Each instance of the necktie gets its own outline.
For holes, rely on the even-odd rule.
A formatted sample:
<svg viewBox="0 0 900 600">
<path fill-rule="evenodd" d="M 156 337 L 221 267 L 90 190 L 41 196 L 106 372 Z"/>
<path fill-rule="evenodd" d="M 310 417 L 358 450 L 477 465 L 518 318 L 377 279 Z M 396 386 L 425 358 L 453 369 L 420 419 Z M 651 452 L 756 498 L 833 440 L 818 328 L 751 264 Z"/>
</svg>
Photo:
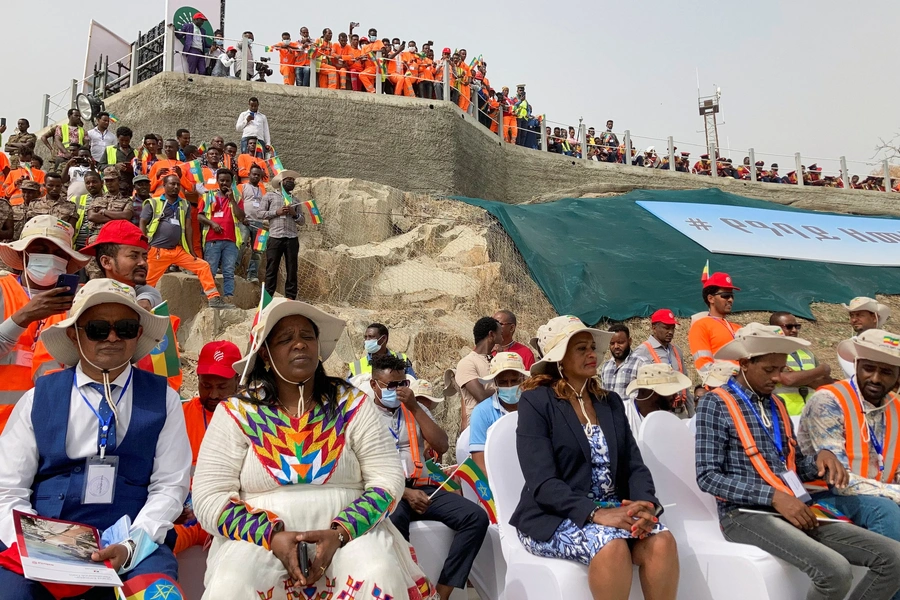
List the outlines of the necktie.
<svg viewBox="0 0 900 600">
<path fill-rule="evenodd" d="M 113 411 L 108 399 L 106 398 L 103 385 L 99 383 L 89 383 L 88 386 L 98 392 L 101 396 L 101 400 L 99 404 L 98 412 L 100 419 L 98 430 L 98 446 L 102 444 L 103 430 L 104 424 L 109 423 L 106 433 L 106 453 L 113 453 L 117 445 L 116 432 L 116 422 Z M 110 385 L 111 392 L 118 386 Z"/>
</svg>

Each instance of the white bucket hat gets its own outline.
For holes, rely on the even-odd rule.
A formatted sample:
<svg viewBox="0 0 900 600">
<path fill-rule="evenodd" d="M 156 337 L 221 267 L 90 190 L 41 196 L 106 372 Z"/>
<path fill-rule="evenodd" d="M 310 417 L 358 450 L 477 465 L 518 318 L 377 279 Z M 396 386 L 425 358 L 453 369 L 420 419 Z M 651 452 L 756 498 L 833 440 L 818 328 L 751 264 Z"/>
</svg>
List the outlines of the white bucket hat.
<svg viewBox="0 0 900 600">
<path fill-rule="evenodd" d="M 319 347 L 319 355 L 322 361 L 327 360 L 333 352 L 340 336 L 345 328 L 346 322 L 306 303 L 284 298 L 275 298 L 262 311 L 256 324 L 252 329 L 253 343 L 245 356 L 233 364 L 234 371 L 242 374 L 241 384 L 246 383 L 245 370 L 249 374 L 253 369 L 258 351 L 263 345 L 267 337 L 278 322 L 285 317 L 297 315 L 304 316 L 315 324 L 319 331 L 318 341 Z"/>
<path fill-rule="evenodd" d="M 714 360 L 705 371 L 701 373 L 702 385 L 712 388 L 721 387 L 734 375 L 739 371 L 739 367 L 734 362 L 726 360 Z"/>
<path fill-rule="evenodd" d="M 283 179 L 288 178 L 298 179 L 302 177 L 301 173 L 291 170 L 283 170 L 271 180 L 270 184 L 276 189 L 280 190 Z"/>
<path fill-rule="evenodd" d="M 839 357 L 853 364 L 858 359 L 863 359 L 895 366 L 900 366 L 900 336 L 881 329 L 871 329 L 838 344 L 837 351 Z"/>
<path fill-rule="evenodd" d="M 445 370 L 443 377 L 443 395 L 445 399 L 452 397 L 460 393 L 459 387 L 456 383 L 455 378 L 456 371 L 452 367 Z"/>
<path fill-rule="evenodd" d="M 66 335 L 66 330 L 75 325 L 78 319 L 88 309 L 99 305 L 112 303 L 124 305 L 134 310 L 138 315 L 143 331 L 138 341 L 134 355 L 130 358 L 133 363 L 149 354 L 165 336 L 170 322 L 167 317 L 154 315 L 138 305 L 134 290 L 131 286 L 109 279 L 94 279 L 85 284 L 76 294 L 67 318 L 41 331 L 40 339 L 44 344 L 52 357 L 62 364 L 70 366 L 77 364 L 80 359 L 77 345 Z"/>
<path fill-rule="evenodd" d="M 574 316 L 568 315 L 551 319 L 548 323 L 539 327 L 537 336 L 542 358 L 531 366 L 530 375 L 546 374 L 551 364 L 559 363 L 565 355 L 569 341 L 573 336 L 581 332 L 590 332 L 597 346 L 598 356 L 602 356 L 607 349 L 613 334 L 593 328 L 586 327 L 581 320 Z"/>
<path fill-rule="evenodd" d="M 639 389 L 646 389 L 651 390 L 662 396 L 672 396 L 692 386 L 691 378 L 673 369 L 671 365 L 663 363 L 658 364 L 653 363 L 641 365 L 638 369 L 636 378 L 629 384 L 626 390 L 626 394 L 630 394 Z"/>
<path fill-rule="evenodd" d="M 33 242 L 40 239 L 52 243 L 68 254 L 67 273 L 73 273 L 86 265 L 92 258 L 73 250 L 73 237 L 75 233 L 74 229 L 69 223 L 62 221 L 51 215 L 39 215 L 26 222 L 21 233 L 19 240 L 6 243 L 0 243 L 0 260 L 13 269 L 23 270 L 23 252 Z"/>
<path fill-rule="evenodd" d="M 423 397 L 434 402 L 443 402 L 445 398 L 436 396 L 434 388 L 428 380 L 420 379 L 407 375 L 407 378 L 410 382 L 410 388 L 416 397 Z"/>
<path fill-rule="evenodd" d="M 731 360 L 736 360 L 771 354 L 789 354 L 799 349 L 808 347 L 812 344 L 804 339 L 785 336 L 781 327 L 756 323 L 749 324 L 735 332 L 735 339 L 724 346 L 714 355 L 714 359 Z"/>
<path fill-rule="evenodd" d="M 514 371 L 521 374 L 526 377 L 530 376 L 529 371 L 525 369 L 523 360 L 519 354 L 511 352 L 500 352 L 494 356 L 490 363 L 490 375 L 480 378 L 482 381 L 491 382 L 502 372 L 507 371 Z"/>
<path fill-rule="evenodd" d="M 849 304 L 841 304 L 848 312 L 863 311 L 868 311 L 874 313 L 877 318 L 877 326 L 880 327 L 884 325 L 891 315 L 891 311 L 889 307 L 876 301 L 875 299 L 867 297 L 857 297 L 851 300 Z"/>
</svg>

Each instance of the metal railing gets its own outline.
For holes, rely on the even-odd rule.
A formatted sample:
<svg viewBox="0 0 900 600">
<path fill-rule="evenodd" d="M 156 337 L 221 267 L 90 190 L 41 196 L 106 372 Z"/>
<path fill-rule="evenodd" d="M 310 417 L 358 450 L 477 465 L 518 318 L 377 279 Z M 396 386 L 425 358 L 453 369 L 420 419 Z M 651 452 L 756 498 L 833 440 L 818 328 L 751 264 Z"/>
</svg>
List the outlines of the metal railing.
<svg viewBox="0 0 900 600">
<path fill-rule="evenodd" d="M 718 164 L 733 152 L 749 157 L 749 165 L 739 164 L 735 167 L 748 167 L 750 181 L 759 183 L 762 169 L 755 166 L 759 157 L 776 158 L 785 161 L 784 170 L 796 175 L 792 184 L 802 187 L 839 184 L 846 190 L 854 189 L 848 165 L 865 165 L 871 172 L 876 165 L 881 167 L 883 183 L 875 186 L 891 193 L 893 181 L 888 158 L 880 162 L 849 160 L 845 157 L 805 157 L 819 164 L 832 165 L 840 170 L 839 176 L 823 176 L 821 170 L 815 171 L 815 182 L 811 177 L 805 182 L 806 166 L 800 152 L 792 155 L 757 152 L 755 148 L 740 150 L 679 141 L 670 136 L 664 138 L 633 135 L 629 129 L 615 135 L 623 142 L 620 147 L 607 147 L 608 153 L 616 153 L 615 160 L 605 161 L 613 164 L 645 166 L 642 153 L 636 151 L 635 142 L 645 140 L 660 148 L 650 160 L 657 168 L 668 164 L 668 169 L 691 172 L 689 161 L 680 156 L 679 148 L 696 148 L 709 155 L 709 176 L 720 177 Z M 72 80 L 70 86 L 52 95 L 44 94 L 42 102 L 42 128 L 57 120 L 58 111 L 74 107 L 79 86 L 89 84 L 96 95 L 102 99 L 161 73 L 174 70 L 176 53 L 185 56 L 197 55 L 188 50 L 175 48 L 176 32 L 173 24 L 162 22 L 133 43 L 130 54 L 112 63 L 118 67 L 118 75 L 110 80 L 108 56 L 93 75 L 81 80 Z M 528 135 L 533 135 L 533 149 L 545 152 L 556 146 L 553 135 L 548 135 L 549 123 L 559 126 L 564 132 L 559 136 L 571 150 L 569 155 L 585 161 L 600 160 L 604 146 L 595 142 L 589 145 L 586 124 L 580 119 L 573 138 L 569 137 L 568 124 L 549 122 L 545 114 L 531 117 L 530 122 L 538 121 L 538 130 L 528 129 Z M 279 48 L 251 42 L 249 38 L 218 38 L 201 34 L 205 38 L 213 38 L 217 47 L 223 52 L 228 41 L 238 49 L 241 58 L 234 66 L 235 73 L 240 72 L 241 78 L 250 80 L 257 75 L 257 58 Z M 482 125 L 492 129 L 496 122 L 496 133 L 501 144 L 508 143 L 504 134 L 503 107 L 498 108 L 495 115 L 490 115 L 482 108 L 488 106 L 487 99 L 480 96 L 480 83 L 473 81 L 469 86 L 470 94 L 467 114 Z M 457 103 L 460 90 L 451 86 L 450 68 L 443 68 L 440 81 L 434 80 L 434 100 Z M 374 75 L 374 90 L 376 94 L 385 93 L 383 66 L 386 59 L 380 50 L 370 57 L 377 66 Z M 308 64 L 295 66 L 309 69 L 309 88 L 319 87 L 320 60 L 312 52 Z M 274 71 L 278 63 L 267 62 L 268 67 Z M 250 64 L 254 46 L 258 54 Z M 434 63 L 436 71 L 442 61 L 437 59 Z M 203 55 L 209 61 L 218 57 Z"/>
</svg>

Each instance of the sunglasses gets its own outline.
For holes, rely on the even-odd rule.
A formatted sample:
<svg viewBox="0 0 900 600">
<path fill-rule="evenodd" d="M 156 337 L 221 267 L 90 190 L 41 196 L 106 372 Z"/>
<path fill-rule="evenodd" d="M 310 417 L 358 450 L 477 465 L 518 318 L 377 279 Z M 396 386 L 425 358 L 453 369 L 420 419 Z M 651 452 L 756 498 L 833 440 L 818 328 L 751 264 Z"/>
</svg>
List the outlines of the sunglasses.
<svg viewBox="0 0 900 600">
<path fill-rule="evenodd" d="M 140 327 L 140 321 L 136 319 L 123 319 L 112 323 L 101 320 L 96 320 L 88 321 L 83 327 L 77 326 L 75 328 L 84 330 L 88 339 L 92 341 L 102 341 L 108 339 L 110 332 L 115 329 L 116 336 L 121 339 L 135 339 L 138 335 Z"/>
<path fill-rule="evenodd" d="M 787 324 L 782 327 L 786 328 L 784 329 L 800 331 L 802 327 L 802 324 L 797 323 L 799 324 Z"/>
<path fill-rule="evenodd" d="M 729 292 L 725 293 L 720 293 L 714 294 L 717 296 L 726 300 L 729 300 L 734 298 L 734 294 Z"/>
<path fill-rule="evenodd" d="M 404 380 L 392 381 L 386 384 L 383 384 L 379 382 L 379 386 L 385 389 L 390 390 L 395 390 L 401 387 L 410 387 L 410 381 L 405 379 Z"/>
</svg>

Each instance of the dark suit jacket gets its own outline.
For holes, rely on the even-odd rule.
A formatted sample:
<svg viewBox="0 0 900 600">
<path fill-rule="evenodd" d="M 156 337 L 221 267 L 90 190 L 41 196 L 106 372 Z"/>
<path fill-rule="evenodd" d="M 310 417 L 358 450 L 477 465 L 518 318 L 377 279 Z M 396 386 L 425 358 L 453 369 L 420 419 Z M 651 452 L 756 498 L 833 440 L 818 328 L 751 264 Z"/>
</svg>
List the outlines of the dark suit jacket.
<svg viewBox="0 0 900 600">
<path fill-rule="evenodd" d="M 536 540 L 547 541 L 566 517 L 579 526 L 585 525 L 596 504 L 591 485 L 590 445 L 571 403 L 557 397 L 549 386 L 523 392 L 519 402 L 517 434 L 517 452 L 525 480 L 519 504 L 509 522 L 518 530 Z M 621 398 L 610 391 L 605 399 L 592 398 L 593 406 L 608 445 L 611 471 L 618 499 L 645 500 L 660 506 L 649 469 L 645 466 L 628 422 Z"/>
</svg>

